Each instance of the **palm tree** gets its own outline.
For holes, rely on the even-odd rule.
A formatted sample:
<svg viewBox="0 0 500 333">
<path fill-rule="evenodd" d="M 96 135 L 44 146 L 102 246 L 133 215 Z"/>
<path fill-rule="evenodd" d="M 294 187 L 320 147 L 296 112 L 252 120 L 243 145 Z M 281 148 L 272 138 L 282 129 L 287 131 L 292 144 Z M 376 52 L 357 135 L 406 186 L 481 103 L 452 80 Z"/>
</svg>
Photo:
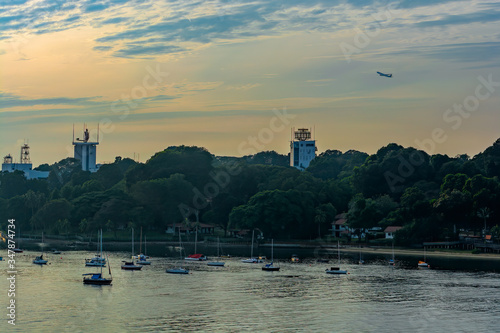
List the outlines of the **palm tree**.
<svg viewBox="0 0 500 333">
<path fill-rule="evenodd" d="M 485 234 L 486 236 L 486 221 L 489 216 L 491 212 L 491 210 L 487 207 L 483 207 L 478 209 L 477 216 L 483 219 L 484 221 L 483 237 Z"/>
</svg>

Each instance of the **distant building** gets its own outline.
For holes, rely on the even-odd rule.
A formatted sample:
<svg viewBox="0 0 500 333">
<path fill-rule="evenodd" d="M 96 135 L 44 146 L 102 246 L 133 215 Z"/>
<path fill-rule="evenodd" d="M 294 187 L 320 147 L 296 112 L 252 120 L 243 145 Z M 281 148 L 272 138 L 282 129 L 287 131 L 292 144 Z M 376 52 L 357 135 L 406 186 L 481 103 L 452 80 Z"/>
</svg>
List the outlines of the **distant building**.
<svg viewBox="0 0 500 333">
<path fill-rule="evenodd" d="M 30 154 L 29 150 L 30 148 L 28 144 L 24 144 L 21 148 L 21 154 L 20 159 L 21 163 L 13 163 L 13 157 L 9 154 L 5 156 L 2 166 L 2 172 L 9 172 L 20 171 L 24 172 L 26 179 L 44 179 L 48 178 L 49 172 L 47 171 L 42 171 L 32 170 L 32 164 L 30 161 Z"/>
<path fill-rule="evenodd" d="M 403 228 L 400 226 L 388 226 L 384 231 L 386 240 L 387 239 L 392 239 L 394 238 L 394 234 L 399 230 Z"/>
<path fill-rule="evenodd" d="M 294 132 L 294 136 L 290 144 L 290 165 L 302 171 L 306 169 L 309 165 L 312 160 L 316 157 L 316 153 L 317 149 L 315 144 L 315 140 L 311 140 L 311 131 L 305 128 L 301 128 Z"/>
<path fill-rule="evenodd" d="M 74 139 L 74 130 L 73 133 L 74 158 L 81 161 L 82 169 L 84 171 L 96 172 L 99 168 L 99 165 L 96 164 L 96 147 L 99 143 L 97 137 L 97 141 L 93 142 L 89 141 L 90 139 L 89 129 L 85 127 L 83 139 L 78 138 Z"/>
<path fill-rule="evenodd" d="M 199 223 L 197 227 L 195 222 L 191 222 L 187 225 L 183 223 L 177 223 L 173 225 L 168 225 L 165 231 L 167 233 L 172 234 L 176 233 L 180 231 L 181 234 L 194 234 L 197 228 L 199 234 L 213 234 L 215 229 L 216 228 L 212 225 L 209 224 Z"/>
<path fill-rule="evenodd" d="M 349 226 L 348 228 L 347 222 L 346 213 L 342 213 L 335 216 L 335 220 L 332 224 L 332 234 L 335 238 L 339 238 L 345 235 L 349 235 L 350 233 Z"/>
</svg>

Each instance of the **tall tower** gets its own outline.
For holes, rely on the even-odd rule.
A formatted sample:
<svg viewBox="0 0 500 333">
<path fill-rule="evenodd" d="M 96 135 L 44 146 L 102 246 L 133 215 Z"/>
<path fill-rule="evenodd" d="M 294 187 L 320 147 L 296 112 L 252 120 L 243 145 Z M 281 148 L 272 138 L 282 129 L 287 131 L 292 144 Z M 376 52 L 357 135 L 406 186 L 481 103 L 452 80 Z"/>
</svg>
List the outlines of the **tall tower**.
<svg viewBox="0 0 500 333">
<path fill-rule="evenodd" d="M 292 131 L 293 135 L 290 146 L 290 165 L 302 171 L 306 169 L 309 165 L 312 160 L 316 157 L 316 149 L 315 140 L 311 140 L 311 130 L 303 128 L 301 128 L 296 131 L 293 128 Z"/>
<path fill-rule="evenodd" d="M 83 139 L 78 138 L 74 139 L 74 128 L 73 132 L 74 158 L 81 161 L 82 165 L 82 170 L 85 171 L 96 172 L 98 168 L 96 164 L 96 146 L 99 144 L 97 136 L 97 141 L 90 141 L 90 134 L 88 128 L 84 125 Z"/>
<path fill-rule="evenodd" d="M 30 149 L 29 145 L 25 143 L 21 148 L 20 163 L 23 164 L 30 164 L 30 154 L 29 149 Z"/>
</svg>

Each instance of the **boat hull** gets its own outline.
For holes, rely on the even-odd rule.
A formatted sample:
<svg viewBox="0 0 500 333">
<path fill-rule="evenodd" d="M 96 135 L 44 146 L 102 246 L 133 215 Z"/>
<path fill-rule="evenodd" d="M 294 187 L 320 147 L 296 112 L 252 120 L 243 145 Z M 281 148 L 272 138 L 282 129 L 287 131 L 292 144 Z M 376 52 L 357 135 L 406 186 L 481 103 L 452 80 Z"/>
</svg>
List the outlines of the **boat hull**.
<svg viewBox="0 0 500 333">
<path fill-rule="evenodd" d="M 335 275 L 347 274 L 347 271 L 343 270 L 327 270 L 326 273 L 329 274 L 337 274 Z"/>
<path fill-rule="evenodd" d="M 142 268 L 142 266 L 121 266 L 121 269 L 126 270 L 141 270 Z"/>
<path fill-rule="evenodd" d="M 262 267 L 262 270 L 265 271 L 279 271 L 280 269 L 280 267 Z"/>
<path fill-rule="evenodd" d="M 112 281 L 112 279 L 104 279 L 106 278 L 98 279 L 84 278 L 83 281 L 84 284 L 93 285 L 110 285 Z"/>
<path fill-rule="evenodd" d="M 241 261 L 241 262 L 246 263 L 262 263 L 265 261 L 261 259 L 251 258 L 250 259 L 246 259 Z"/>
<path fill-rule="evenodd" d="M 189 274 L 189 270 L 183 269 L 168 269 L 167 268 L 166 273 L 175 274 Z"/>
<path fill-rule="evenodd" d="M 223 262 L 208 262 L 207 265 L 208 266 L 222 267 L 226 264 Z"/>
</svg>

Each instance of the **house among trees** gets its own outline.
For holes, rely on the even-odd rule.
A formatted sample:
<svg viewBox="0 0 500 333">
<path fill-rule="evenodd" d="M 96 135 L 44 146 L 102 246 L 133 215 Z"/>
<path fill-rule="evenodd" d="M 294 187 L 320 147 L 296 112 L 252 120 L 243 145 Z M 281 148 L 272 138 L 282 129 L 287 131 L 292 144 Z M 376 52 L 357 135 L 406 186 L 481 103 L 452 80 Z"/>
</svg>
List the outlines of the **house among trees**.
<svg viewBox="0 0 500 333">
<path fill-rule="evenodd" d="M 168 225 L 166 230 L 166 234 L 167 233 L 173 234 L 176 233 L 180 230 L 181 235 L 182 234 L 194 234 L 196 231 L 196 227 L 197 225 L 198 233 L 201 234 L 214 234 L 214 230 L 215 228 L 213 225 L 201 223 L 191 222 L 187 223 L 189 224 L 181 223 L 177 223 L 173 225 Z"/>
<path fill-rule="evenodd" d="M 392 239 L 394 238 L 394 234 L 399 230 L 403 228 L 400 226 L 388 226 L 384 231 L 386 240 L 387 239 Z"/>
<path fill-rule="evenodd" d="M 345 235 L 349 234 L 349 228 L 347 224 L 347 222 L 346 213 L 342 213 L 335 216 L 335 220 L 332 224 L 332 235 L 337 238 L 339 238 Z"/>
</svg>

